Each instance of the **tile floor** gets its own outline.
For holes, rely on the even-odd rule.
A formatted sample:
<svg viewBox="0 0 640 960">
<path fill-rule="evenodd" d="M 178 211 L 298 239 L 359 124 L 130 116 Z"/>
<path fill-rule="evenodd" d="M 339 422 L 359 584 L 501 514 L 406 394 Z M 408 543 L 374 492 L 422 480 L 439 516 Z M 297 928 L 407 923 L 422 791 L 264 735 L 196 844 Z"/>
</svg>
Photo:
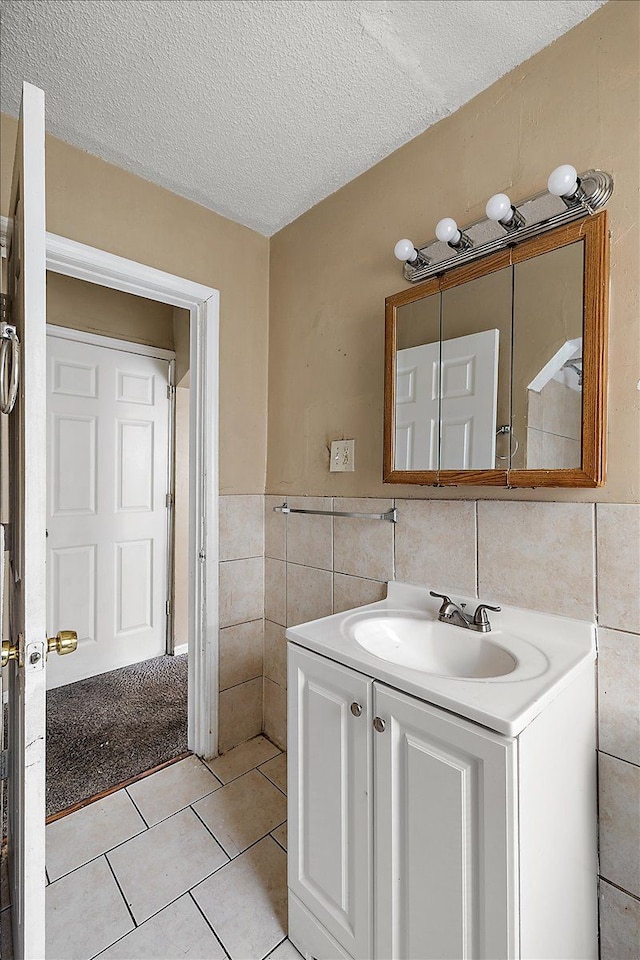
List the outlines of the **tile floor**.
<svg viewBox="0 0 640 960">
<path fill-rule="evenodd" d="M 300 955 L 286 937 L 286 756 L 263 737 L 257 737 L 207 764 L 190 756 L 47 826 L 47 960 L 139 960 L 177 960 L 182 957 L 203 960 L 296 960 Z"/>
</svg>

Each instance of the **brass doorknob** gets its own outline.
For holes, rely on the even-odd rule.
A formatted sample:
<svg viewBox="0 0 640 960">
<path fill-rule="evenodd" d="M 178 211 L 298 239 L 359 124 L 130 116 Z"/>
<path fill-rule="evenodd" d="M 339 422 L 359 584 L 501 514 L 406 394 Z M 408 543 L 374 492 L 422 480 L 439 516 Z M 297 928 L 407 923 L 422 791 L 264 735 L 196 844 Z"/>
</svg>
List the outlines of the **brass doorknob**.
<svg viewBox="0 0 640 960">
<path fill-rule="evenodd" d="M 1 667 L 4 668 L 10 660 L 19 660 L 19 644 L 13 644 L 9 641 L 2 641 Z"/>
<path fill-rule="evenodd" d="M 57 633 L 56 637 L 47 638 L 47 653 L 51 653 L 55 652 L 61 655 L 69 654 L 75 651 L 77 647 L 77 633 L 74 631 L 62 630 Z"/>
</svg>

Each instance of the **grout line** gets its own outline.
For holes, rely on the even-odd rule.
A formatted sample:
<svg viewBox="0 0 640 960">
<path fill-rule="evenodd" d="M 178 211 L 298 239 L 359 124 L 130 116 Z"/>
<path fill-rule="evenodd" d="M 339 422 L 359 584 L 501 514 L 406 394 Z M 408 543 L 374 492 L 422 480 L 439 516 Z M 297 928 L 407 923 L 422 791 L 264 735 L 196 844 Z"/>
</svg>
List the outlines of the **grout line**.
<svg viewBox="0 0 640 960">
<path fill-rule="evenodd" d="M 228 691 L 236 688 L 245 684 L 250 683 L 254 681 L 263 677 L 263 673 L 260 673 L 255 676 L 239 682 L 235 684 L 232 684 L 223 688 L 220 688 L 220 693 Z M 239 624 L 234 624 L 232 626 L 236 626 Z M 255 622 L 253 621 L 245 621 L 248 622 Z"/>
<path fill-rule="evenodd" d="M 634 762 L 619 756 L 615 754 L 597 747 L 597 752 L 615 759 L 619 762 L 625 763 L 632 767 L 640 768 L 640 764 Z"/>
<path fill-rule="evenodd" d="M 285 853 L 285 854 L 289 854 L 286 848 L 279 842 L 275 836 L 273 836 L 273 832 L 270 832 L 269 836 L 273 839 L 276 843 Z M 284 821 L 283 823 L 288 823 L 288 821 Z M 279 828 L 280 827 L 275 827 L 274 830 Z M 282 827 L 283 824 L 278 825 Z"/>
<path fill-rule="evenodd" d="M 244 562 L 245 561 L 257 559 L 264 559 L 264 553 L 260 554 L 254 554 L 247 556 L 223 558 L 218 559 L 219 564 L 228 563 Z"/>
<path fill-rule="evenodd" d="M 391 544 L 392 548 L 391 567 L 392 580 L 395 580 L 396 566 L 396 529 L 398 524 L 397 515 L 396 513 L 396 523 L 391 524 L 392 529 L 391 534 Z M 392 508 L 397 509 L 398 500 L 394 496 L 391 500 Z"/>
<path fill-rule="evenodd" d="M 220 945 L 226 957 L 231 960 L 231 956 L 224 946 L 224 944 L 196 899 L 193 895 L 193 888 L 188 891 L 188 894 L 193 902 L 217 941 Z"/>
<path fill-rule="evenodd" d="M 286 942 L 288 936 L 285 936 L 282 940 L 277 943 L 261 960 L 269 960 L 269 958 L 280 946 Z"/>
<path fill-rule="evenodd" d="M 281 788 L 258 767 L 257 766 L 256 770 L 273 786 L 286 798 L 287 796 L 286 792 Z"/>
<path fill-rule="evenodd" d="M 225 785 L 223 781 L 212 771 L 208 765 L 208 762 L 206 761 L 201 757 L 196 757 L 199 761 L 205 768 L 213 777 L 217 781 L 221 787 Z M 210 792 L 215 792 L 214 790 Z M 201 797 L 197 799 L 202 799 Z M 215 760 L 216 758 L 212 758 Z M 209 761 L 210 762 L 214 761 Z"/>
<path fill-rule="evenodd" d="M 480 594 L 479 584 L 480 582 L 480 559 L 479 536 L 479 504 L 476 498 L 474 505 L 475 540 L 476 567 L 475 576 L 475 595 L 479 600 Z"/>
<path fill-rule="evenodd" d="M 220 630 L 224 630 L 230 627 L 242 625 L 249 623 L 256 623 L 262 620 L 264 617 L 253 617 L 248 619 L 223 625 L 220 626 Z"/>
<path fill-rule="evenodd" d="M 631 899 L 640 903 L 640 897 L 637 895 L 625 889 L 625 888 L 601 875 L 600 875 L 599 879 L 604 882 L 630 897 Z"/>
<path fill-rule="evenodd" d="M 234 859 L 240 854 L 233 856 L 228 853 L 221 840 L 217 837 L 213 831 L 213 828 L 208 825 L 194 808 L 192 805 L 190 809 L 212 837 L 227 858 L 227 863 Z M 216 868 L 212 873 L 216 873 L 219 868 Z M 223 864 L 220 866 L 224 866 L 227 864 Z"/>
<path fill-rule="evenodd" d="M 119 881 L 111 864 L 108 858 L 105 853 L 105 859 L 112 874 L 115 882 L 121 894 L 126 905 L 128 911 L 134 924 L 134 928 L 137 928 L 139 926 L 136 921 L 126 897 L 125 896 Z"/>
<path fill-rule="evenodd" d="M 128 788 L 124 788 L 125 793 L 143 821 L 147 829 L 150 829 L 150 825 L 140 809 L 136 803 L 134 798 L 129 792 Z"/>
<path fill-rule="evenodd" d="M 333 566 L 320 566 L 312 564 L 299 561 L 279 561 L 281 562 L 285 562 L 290 565 L 302 567 L 306 569 L 315 569 L 324 572 L 332 573 L 335 572 L 342 572 L 340 571 L 335 571 Z"/>
</svg>

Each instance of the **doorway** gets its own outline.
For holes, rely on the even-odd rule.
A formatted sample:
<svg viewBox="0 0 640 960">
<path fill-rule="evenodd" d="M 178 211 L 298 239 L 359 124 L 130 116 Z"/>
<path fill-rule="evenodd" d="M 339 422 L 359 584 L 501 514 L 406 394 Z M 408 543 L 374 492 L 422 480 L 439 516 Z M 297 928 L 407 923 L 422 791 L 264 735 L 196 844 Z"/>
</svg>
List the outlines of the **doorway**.
<svg viewBox="0 0 640 960">
<path fill-rule="evenodd" d="M 219 294 L 217 290 L 59 236 L 46 234 L 46 266 L 50 272 L 87 281 L 109 289 L 124 292 L 189 311 L 188 355 L 189 359 L 189 485 L 187 569 L 188 579 L 188 748 L 199 756 L 209 758 L 216 755 L 218 742 L 218 434 L 218 356 Z"/>
<path fill-rule="evenodd" d="M 47 816 L 56 815 L 187 752 L 187 564 L 174 551 L 186 555 L 188 535 L 188 416 L 175 417 L 176 394 L 188 396 L 189 358 L 189 318 L 188 311 L 50 272 L 47 278 L 47 635 L 53 636 L 71 624 L 79 637 L 74 656 L 50 657 L 47 668 Z"/>
</svg>

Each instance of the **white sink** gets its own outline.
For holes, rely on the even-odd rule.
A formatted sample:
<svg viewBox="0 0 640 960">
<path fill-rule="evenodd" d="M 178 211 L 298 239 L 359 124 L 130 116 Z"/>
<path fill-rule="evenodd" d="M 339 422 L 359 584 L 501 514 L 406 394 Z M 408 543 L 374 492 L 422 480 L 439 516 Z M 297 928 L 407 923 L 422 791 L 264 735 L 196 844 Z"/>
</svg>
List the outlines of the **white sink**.
<svg viewBox="0 0 640 960">
<path fill-rule="evenodd" d="M 516 736 L 549 703 L 574 672 L 595 660 L 595 628 L 592 622 L 569 619 L 500 603 L 501 612 L 490 612 L 491 630 L 486 635 L 437 620 L 441 600 L 430 595 L 430 588 L 390 581 L 386 599 L 368 605 L 288 628 L 287 640 L 339 662 L 379 682 L 446 709 L 506 736 Z M 470 612 L 478 605 L 478 598 L 462 596 L 440 584 L 433 586 Z"/>
<path fill-rule="evenodd" d="M 519 663 L 504 647 L 485 636 L 463 628 L 418 615 L 399 614 L 383 616 L 371 616 L 356 620 L 348 627 L 355 641 L 371 654 L 386 661 L 426 672 L 433 675 L 452 678 L 479 679 L 497 677 L 512 673 Z M 504 641 L 509 639 L 502 634 Z"/>
</svg>

